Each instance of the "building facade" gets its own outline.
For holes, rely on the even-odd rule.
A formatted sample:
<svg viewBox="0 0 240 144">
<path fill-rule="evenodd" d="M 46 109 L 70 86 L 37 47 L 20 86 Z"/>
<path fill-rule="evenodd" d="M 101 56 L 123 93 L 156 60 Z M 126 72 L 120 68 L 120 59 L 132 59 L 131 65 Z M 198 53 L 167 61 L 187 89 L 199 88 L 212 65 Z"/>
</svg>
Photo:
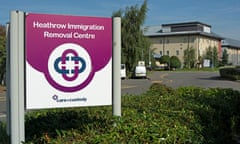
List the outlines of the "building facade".
<svg viewBox="0 0 240 144">
<path fill-rule="evenodd" d="M 211 26 L 200 22 L 188 22 L 186 23 L 185 23 L 164 24 L 160 26 L 148 26 L 144 28 L 144 35 L 148 37 L 151 40 L 152 44 L 150 48 L 156 54 L 154 55 L 159 55 L 159 57 L 165 55 L 173 56 L 177 56 L 180 60 L 183 65 L 184 61 L 184 51 L 190 48 L 191 48 L 195 49 L 195 53 L 196 63 L 200 61 L 200 57 L 203 57 L 209 47 L 213 48 L 216 47 L 218 51 L 218 57 L 221 58 L 222 51 L 221 47 L 221 43 L 222 37 L 219 36 L 211 31 Z"/>
<path fill-rule="evenodd" d="M 240 65 L 240 41 L 228 38 L 224 38 L 226 39 L 222 40 L 222 46 L 223 50 L 225 49 L 227 50 L 228 58 L 228 63 L 232 65 Z"/>
</svg>

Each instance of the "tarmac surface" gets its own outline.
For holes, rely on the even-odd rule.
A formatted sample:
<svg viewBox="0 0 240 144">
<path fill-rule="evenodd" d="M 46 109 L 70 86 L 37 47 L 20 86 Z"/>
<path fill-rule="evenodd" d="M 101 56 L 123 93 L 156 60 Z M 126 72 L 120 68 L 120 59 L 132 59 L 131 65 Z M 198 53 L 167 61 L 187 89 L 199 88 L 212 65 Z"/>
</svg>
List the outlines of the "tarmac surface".
<svg viewBox="0 0 240 144">
<path fill-rule="evenodd" d="M 207 88 L 231 88 L 235 90 L 239 90 L 240 92 L 240 81 L 233 81 L 221 78 L 219 74 L 219 72 L 202 72 L 204 71 L 196 72 L 189 72 L 169 71 L 152 71 L 151 73 L 150 71 L 149 79 L 130 79 L 122 80 L 122 94 L 140 94 L 147 91 L 149 87 L 150 87 L 152 83 L 161 83 L 174 88 L 189 86 L 193 86 Z"/>
</svg>

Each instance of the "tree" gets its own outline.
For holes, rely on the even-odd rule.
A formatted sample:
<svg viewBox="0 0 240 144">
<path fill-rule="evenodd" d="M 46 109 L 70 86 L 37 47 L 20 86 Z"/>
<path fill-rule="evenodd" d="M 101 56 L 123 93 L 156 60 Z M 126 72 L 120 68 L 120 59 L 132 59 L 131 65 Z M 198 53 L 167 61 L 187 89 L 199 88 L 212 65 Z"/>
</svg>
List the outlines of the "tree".
<svg viewBox="0 0 240 144">
<path fill-rule="evenodd" d="M 216 47 L 211 48 L 213 47 L 208 47 L 207 51 L 206 52 L 206 56 L 205 54 L 204 59 L 209 59 L 210 61 L 210 65 L 213 67 L 217 67 L 219 63 L 218 58 L 218 52 Z"/>
<path fill-rule="evenodd" d="M 176 56 L 172 56 L 170 59 L 170 67 L 173 68 L 180 68 L 181 67 L 181 63 L 178 57 Z"/>
<path fill-rule="evenodd" d="M 159 62 L 163 64 L 168 64 L 169 66 L 170 61 L 170 57 L 168 55 L 164 55 L 160 57 Z"/>
<path fill-rule="evenodd" d="M 189 68 L 189 69 L 194 67 L 196 60 L 195 54 L 195 50 L 192 46 L 191 48 L 186 48 L 188 49 L 184 50 L 184 67 Z"/>
<path fill-rule="evenodd" d="M 170 56 L 168 55 L 164 55 L 159 58 L 159 62 L 162 64 L 167 64 L 167 67 L 164 68 L 167 69 L 165 68 L 170 69 Z"/>
<path fill-rule="evenodd" d="M 5 81 L 6 67 L 6 50 L 5 46 L 6 40 L 5 31 L 5 27 L 2 25 L 0 25 L 0 84 L 2 84 L 2 81 Z"/>
<path fill-rule="evenodd" d="M 139 9 L 138 5 L 128 7 L 124 10 L 119 10 L 113 13 L 113 17 L 121 17 L 122 25 L 121 23 L 122 30 L 121 28 L 122 41 L 121 62 L 126 64 L 126 69 L 128 70 L 132 70 L 139 60 L 148 61 L 150 52 L 149 49 L 150 45 L 150 41 L 143 34 L 143 30 L 142 32 L 141 28 L 144 23 L 146 17 L 147 7 L 147 0 L 145 0 L 141 7 Z"/>
<path fill-rule="evenodd" d="M 5 36 L 5 31 L 6 33 L 5 26 L 0 24 L 0 36 Z"/>
<path fill-rule="evenodd" d="M 213 47 L 213 67 L 218 67 L 219 64 L 218 53 L 217 47 Z"/>
<path fill-rule="evenodd" d="M 222 59 L 222 63 L 223 65 L 227 65 L 228 63 L 228 56 L 229 56 L 226 49 L 223 50 Z"/>
</svg>

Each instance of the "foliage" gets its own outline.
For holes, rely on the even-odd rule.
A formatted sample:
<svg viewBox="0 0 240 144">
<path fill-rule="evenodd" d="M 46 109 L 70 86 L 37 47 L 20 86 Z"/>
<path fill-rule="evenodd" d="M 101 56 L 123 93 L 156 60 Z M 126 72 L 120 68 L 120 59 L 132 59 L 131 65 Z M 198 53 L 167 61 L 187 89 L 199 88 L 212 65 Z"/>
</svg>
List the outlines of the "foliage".
<svg viewBox="0 0 240 144">
<path fill-rule="evenodd" d="M 208 48 L 204 57 L 204 59 L 209 59 L 210 61 L 210 65 L 214 67 L 217 67 L 219 63 L 218 56 L 217 48 L 215 47 L 208 47 Z"/>
<path fill-rule="evenodd" d="M 189 68 L 194 68 L 196 62 L 195 49 L 192 47 L 185 49 L 184 52 L 184 67 L 188 68 L 191 69 Z"/>
<path fill-rule="evenodd" d="M 180 68 L 181 67 L 181 63 L 180 59 L 176 56 L 172 56 L 170 59 L 170 67 L 173 68 Z"/>
<path fill-rule="evenodd" d="M 2 122 L 0 122 L 0 144 L 7 144 L 11 143 L 9 142 L 9 138 L 6 132 L 6 124 Z"/>
<path fill-rule="evenodd" d="M 169 64 L 170 60 L 170 57 L 168 55 L 164 55 L 160 57 L 159 62 L 162 64 Z"/>
<path fill-rule="evenodd" d="M 220 76 L 224 78 L 228 78 L 234 80 L 240 80 L 240 68 L 234 67 L 223 67 L 219 69 Z"/>
<path fill-rule="evenodd" d="M 202 127 L 201 134 L 204 138 L 204 143 L 208 143 L 213 144 L 217 143 L 219 144 L 232 143 L 236 143 L 236 136 L 239 136 L 240 132 L 239 130 L 240 122 L 240 116 L 239 112 L 240 106 L 240 98 L 239 100 L 240 95 L 239 91 L 236 91 L 231 89 L 227 89 L 213 88 L 207 89 L 192 87 L 188 87 L 186 88 L 182 88 L 178 89 L 178 95 L 182 100 L 186 101 L 185 109 L 193 110 L 195 116 L 199 117 L 198 122 Z"/>
<path fill-rule="evenodd" d="M 222 59 L 222 63 L 223 65 L 227 65 L 228 63 L 228 58 L 229 56 L 226 49 L 223 50 Z"/>
<path fill-rule="evenodd" d="M 137 63 L 137 62 L 141 60 L 145 61 L 145 62 L 149 60 L 149 55 L 151 52 L 149 51 L 150 43 L 149 39 L 143 36 L 143 33 L 141 29 L 142 25 L 143 25 L 146 18 L 147 8 L 147 0 L 145 0 L 140 8 L 136 5 L 134 6 L 128 7 L 127 6 L 125 10 L 121 10 L 121 9 L 113 13 L 113 17 L 121 17 L 122 24 L 121 27 L 122 44 L 121 59 L 122 57 L 121 62 L 126 64 L 126 67 L 127 71 L 132 70 Z"/>
<path fill-rule="evenodd" d="M 174 89 L 163 84 L 155 83 L 153 83 L 150 87 L 147 93 L 150 94 L 152 95 L 150 96 L 168 95 L 166 94 L 174 95 L 176 91 Z"/>
<path fill-rule="evenodd" d="M 213 67 L 218 67 L 219 64 L 218 53 L 217 47 L 214 47 L 213 50 Z"/>
<path fill-rule="evenodd" d="M 6 50 L 5 46 L 6 47 L 5 43 L 6 43 L 5 28 L 4 26 L 0 25 L 0 85 L 2 81 L 5 81 L 6 67 Z"/>
<path fill-rule="evenodd" d="M 181 66 L 181 62 L 177 56 L 171 56 L 171 57 L 168 55 L 164 55 L 162 56 L 158 59 L 161 64 L 166 64 L 171 68 L 180 68 Z"/>
<path fill-rule="evenodd" d="M 6 33 L 5 26 L 0 24 L 0 36 L 6 37 L 5 36 Z"/>
<path fill-rule="evenodd" d="M 219 71 L 219 68 L 214 68 L 204 67 L 200 69 L 199 68 L 195 68 L 189 69 L 185 68 L 181 69 L 178 69 L 178 71 L 186 71 L 184 72 L 188 71 L 192 72 L 196 72 L 199 71 L 197 72 L 202 71 L 206 71 L 210 72 L 211 70 L 211 72 L 215 71 L 215 72 Z"/>
<path fill-rule="evenodd" d="M 167 144 L 171 143 L 204 144 L 206 143 L 211 144 L 219 143 L 218 144 L 235 143 L 240 133 L 240 116 L 239 112 L 240 106 L 240 92 L 229 89 L 211 88 L 207 89 L 195 87 L 185 87 L 174 89 L 158 83 L 154 83 L 146 93 L 141 95 L 128 95 L 122 96 L 122 117 L 116 117 L 112 116 L 112 110 L 110 106 L 100 107 L 77 108 L 31 111 L 26 116 L 25 128 L 26 130 L 26 144 L 37 143 L 43 144 L 54 143 L 64 143 L 68 144 L 79 143 L 156 143 Z M 0 129 L 1 135 L 5 133 Z M 1 144 L 3 139 L 0 139 Z"/>
<path fill-rule="evenodd" d="M 112 126 L 111 113 L 109 107 L 104 107 L 100 109 L 93 108 L 71 109 L 65 109 L 45 110 L 37 112 L 33 112 L 26 116 L 26 141 L 30 141 L 34 143 L 73 143 L 74 141 L 78 142 L 83 141 L 87 140 L 85 139 L 91 140 L 91 137 L 97 139 L 94 135 L 100 136 L 101 131 L 107 131 Z"/>
</svg>

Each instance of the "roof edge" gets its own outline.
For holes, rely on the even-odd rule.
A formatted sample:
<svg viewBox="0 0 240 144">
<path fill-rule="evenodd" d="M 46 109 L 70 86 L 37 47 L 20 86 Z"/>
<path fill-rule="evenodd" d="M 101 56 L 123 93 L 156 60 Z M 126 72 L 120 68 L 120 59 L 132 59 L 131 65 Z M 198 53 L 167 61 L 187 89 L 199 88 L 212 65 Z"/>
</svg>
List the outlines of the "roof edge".
<svg viewBox="0 0 240 144">
<path fill-rule="evenodd" d="M 197 21 L 193 21 L 191 22 L 186 22 L 176 23 L 162 24 L 163 28 L 165 26 L 171 26 L 184 25 L 197 24 L 205 25 L 206 26 L 211 27 L 211 25 L 201 22 Z"/>
</svg>

